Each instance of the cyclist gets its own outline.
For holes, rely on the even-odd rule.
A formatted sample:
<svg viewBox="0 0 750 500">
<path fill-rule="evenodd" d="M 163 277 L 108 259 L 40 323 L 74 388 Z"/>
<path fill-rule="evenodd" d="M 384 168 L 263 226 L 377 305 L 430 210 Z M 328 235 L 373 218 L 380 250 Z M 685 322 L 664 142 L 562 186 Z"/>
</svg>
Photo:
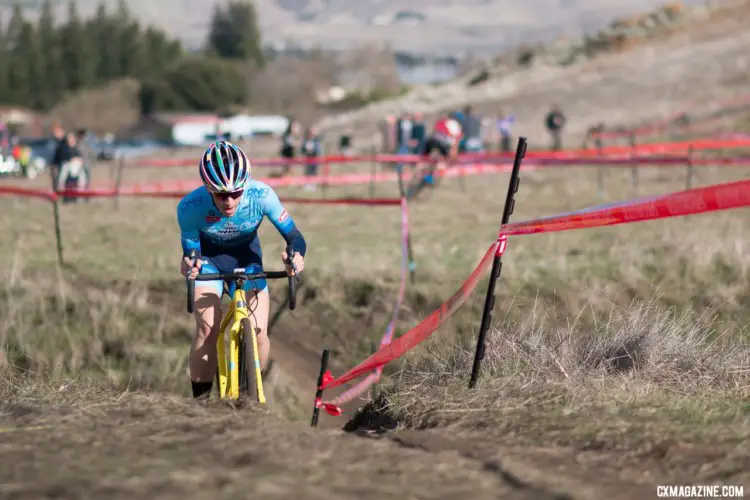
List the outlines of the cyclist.
<svg viewBox="0 0 750 500">
<path fill-rule="evenodd" d="M 305 239 L 283 206 L 274 190 L 266 184 L 250 178 L 250 163 L 244 152 L 237 146 L 227 141 L 216 141 L 207 148 L 200 161 L 199 172 L 203 185 L 182 198 L 177 207 L 177 218 L 181 233 L 182 254 L 181 273 L 194 277 L 201 273 L 231 272 L 234 268 L 244 268 L 250 273 L 263 272 L 261 247 L 257 231 L 264 217 L 268 218 L 293 250 L 291 257 L 282 252 L 282 258 L 288 273 L 295 274 L 289 260 L 298 273 L 304 269 Z M 197 281 L 195 291 L 195 310 L 196 330 L 190 352 L 190 376 L 194 398 L 208 398 L 216 371 L 216 338 L 221 321 L 221 301 L 224 285 L 223 281 Z M 270 346 L 267 331 L 270 304 L 266 280 L 256 280 L 245 284 L 248 306 L 259 331 L 257 337 L 262 371 L 266 368 Z M 198 257 L 193 268 L 189 255 L 194 249 Z"/>
<path fill-rule="evenodd" d="M 459 122 L 445 113 L 435 123 L 431 134 L 427 139 L 425 143 L 423 154 L 431 160 L 435 160 L 435 163 L 429 166 L 427 172 L 420 180 L 412 196 L 416 194 L 428 185 L 434 185 L 434 175 L 436 171 L 445 169 L 447 163 L 457 160 L 460 140 L 463 136 L 462 128 Z"/>
</svg>

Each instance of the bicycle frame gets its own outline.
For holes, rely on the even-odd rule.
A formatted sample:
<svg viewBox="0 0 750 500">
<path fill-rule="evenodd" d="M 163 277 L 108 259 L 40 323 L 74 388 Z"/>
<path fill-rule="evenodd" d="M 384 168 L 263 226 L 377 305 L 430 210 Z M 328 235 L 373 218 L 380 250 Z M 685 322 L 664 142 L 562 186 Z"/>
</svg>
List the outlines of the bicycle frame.
<svg viewBox="0 0 750 500">
<path fill-rule="evenodd" d="M 219 398 L 224 399 L 238 399 L 240 395 L 240 384 L 239 363 L 240 343 L 247 340 L 240 337 L 241 323 L 246 317 L 250 323 L 250 332 L 244 332 L 250 335 L 252 348 L 259 403 L 264 405 L 266 401 L 263 389 L 256 329 L 254 320 L 248 309 L 246 295 L 242 287 L 242 280 L 238 280 L 227 313 L 223 316 L 217 338 L 217 357 Z M 227 358 L 225 333 L 229 327 L 229 355 Z"/>
<path fill-rule="evenodd" d="M 257 397 L 260 404 L 265 404 L 266 400 L 263 388 L 256 326 L 253 315 L 248 310 L 247 296 L 244 287 L 245 281 L 257 279 L 288 279 L 288 304 L 290 311 L 296 308 L 296 284 L 300 278 L 298 274 L 291 275 L 284 271 L 276 271 L 251 274 L 246 273 L 244 267 L 229 273 L 204 274 L 194 278 L 187 277 L 187 313 L 194 313 L 195 281 L 230 280 L 235 283 L 228 310 L 222 317 L 217 338 L 217 370 L 219 399 L 240 399 L 241 371 L 249 378 L 246 347 L 251 347 L 253 352 L 253 365 L 256 382 Z M 246 319 L 249 326 L 244 333 L 250 338 L 242 338 L 240 332 Z M 194 267 L 196 261 L 195 250 L 189 255 Z M 229 331 L 229 353 L 227 353 L 226 331 Z M 293 256 L 293 250 L 288 246 L 287 255 Z M 243 354 L 242 364 L 243 370 L 240 370 L 240 353 Z M 290 263 L 290 267 L 296 272 L 296 267 Z"/>
</svg>

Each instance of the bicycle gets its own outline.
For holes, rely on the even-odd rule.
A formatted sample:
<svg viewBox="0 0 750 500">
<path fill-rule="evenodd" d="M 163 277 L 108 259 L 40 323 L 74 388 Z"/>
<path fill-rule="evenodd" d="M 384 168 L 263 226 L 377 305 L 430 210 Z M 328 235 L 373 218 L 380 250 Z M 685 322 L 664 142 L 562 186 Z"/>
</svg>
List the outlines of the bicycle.
<svg viewBox="0 0 750 500">
<path fill-rule="evenodd" d="M 294 276 L 284 271 L 274 271 L 259 273 L 247 273 L 244 268 L 239 268 L 227 273 L 200 274 L 195 278 L 187 277 L 187 313 L 194 313 L 195 281 L 223 280 L 225 284 L 224 293 L 231 298 L 229 309 L 222 319 L 217 338 L 217 391 L 220 399 L 238 400 L 243 396 L 254 396 L 257 403 L 266 404 L 266 399 L 263 386 L 257 339 L 257 328 L 247 306 L 246 296 L 243 286 L 248 280 L 288 278 L 288 304 L 290 311 L 296 308 L 296 285 L 300 278 L 292 261 L 293 250 L 287 247 L 288 263 L 295 272 Z M 225 336 L 226 329 L 229 328 L 229 354 L 228 358 Z M 253 354 L 253 363 L 249 364 L 247 360 L 248 346 Z M 194 267 L 196 258 L 194 250 L 190 256 Z"/>
<path fill-rule="evenodd" d="M 429 156 L 427 160 L 428 164 L 422 173 L 419 168 L 415 169 L 414 174 L 408 182 L 404 193 L 407 200 L 416 199 L 428 186 L 434 190 L 439 184 L 440 179 L 438 173 L 441 164 L 445 167 L 448 160 L 442 157 L 438 151 L 433 151 Z"/>
</svg>

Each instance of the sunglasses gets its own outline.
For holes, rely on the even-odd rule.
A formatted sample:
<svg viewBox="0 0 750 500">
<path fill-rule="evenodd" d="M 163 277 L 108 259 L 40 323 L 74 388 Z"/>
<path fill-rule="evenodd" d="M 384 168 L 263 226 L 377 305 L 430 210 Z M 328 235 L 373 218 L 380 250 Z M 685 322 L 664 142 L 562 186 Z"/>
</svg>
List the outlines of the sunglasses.
<svg viewBox="0 0 750 500">
<path fill-rule="evenodd" d="M 225 201 L 231 198 L 232 200 L 236 200 L 240 198 L 243 194 L 244 191 L 235 191 L 237 192 L 227 193 L 219 192 L 213 193 L 213 196 L 217 199 L 221 201 Z"/>
</svg>

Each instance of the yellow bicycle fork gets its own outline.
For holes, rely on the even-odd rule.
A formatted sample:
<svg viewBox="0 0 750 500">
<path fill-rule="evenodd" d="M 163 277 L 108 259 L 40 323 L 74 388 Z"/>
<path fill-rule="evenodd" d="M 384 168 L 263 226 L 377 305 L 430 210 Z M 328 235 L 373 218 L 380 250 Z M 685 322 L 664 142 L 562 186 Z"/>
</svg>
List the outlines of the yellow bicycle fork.
<svg viewBox="0 0 750 500">
<path fill-rule="evenodd" d="M 257 388 L 258 402 L 265 405 L 266 400 L 263 388 L 256 328 L 252 319 L 248 313 L 245 291 L 238 286 L 232 298 L 229 310 L 222 320 L 220 329 L 217 338 L 217 354 L 219 393 L 220 399 L 238 399 L 240 394 L 240 384 L 239 361 L 240 345 L 245 339 L 240 338 L 240 332 L 243 319 L 248 319 L 250 327 L 246 329 L 245 334 L 250 335 Z M 227 348 L 225 338 L 225 333 L 230 325 L 229 334 L 229 359 L 227 359 Z M 247 363 L 245 358 L 243 364 Z"/>
</svg>

